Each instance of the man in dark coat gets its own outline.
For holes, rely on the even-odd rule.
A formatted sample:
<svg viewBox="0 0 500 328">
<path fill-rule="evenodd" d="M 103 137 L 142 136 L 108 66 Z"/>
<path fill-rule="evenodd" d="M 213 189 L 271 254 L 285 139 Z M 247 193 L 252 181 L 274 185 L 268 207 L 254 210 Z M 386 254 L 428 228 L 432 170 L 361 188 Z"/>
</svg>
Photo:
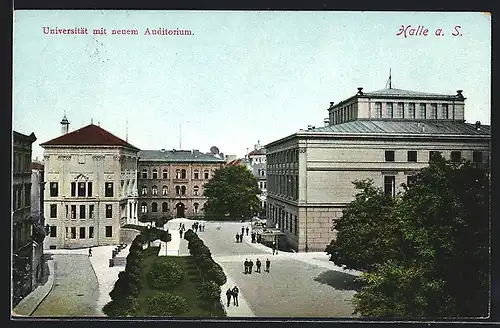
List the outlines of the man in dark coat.
<svg viewBox="0 0 500 328">
<path fill-rule="evenodd" d="M 248 273 L 251 274 L 252 272 L 253 265 L 253 261 L 251 260 L 249 260 L 248 265 L 248 269 L 249 267 Z"/>
<path fill-rule="evenodd" d="M 240 241 L 240 235 L 238 234 L 236 234 L 236 242 L 239 243 Z"/>
<path fill-rule="evenodd" d="M 241 234 L 243 235 L 245 231 L 245 227 L 242 227 L 241 230 Z"/>
<path fill-rule="evenodd" d="M 231 289 L 229 287 L 226 292 L 227 302 L 227 307 L 231 306 L 230 305 L 231 298 L 233 297 L 233 293 Z"/>
<path fill-rule="evenodd" d="M 246 227 L 246 234 L 248 237 L 249 233 L 249 227 Z"/>
<path fill-rule="evenodd" d="M 245 259 L 244 264 L 244 272 L 245 274 L 249 273 L 249 263 L 248 259 Z"/>
<path fill-rule="evenodd" d="M 258 258 L 256 261 L 256 271 L 257 273 L 261 273 L 261 262 Z"/>
<path fill-rule="evenodd" d="M 233 300 L 233 305 L 238 306 L 239 306 L 238 299 L 239 290 L 235 285 L 232 290 Z"/>
<path fill-rule="evenodd" d="M 269 274 L 270 266 L 270 261 L 267 257 L 266 262 L 266 270 Z"/>
</svg>

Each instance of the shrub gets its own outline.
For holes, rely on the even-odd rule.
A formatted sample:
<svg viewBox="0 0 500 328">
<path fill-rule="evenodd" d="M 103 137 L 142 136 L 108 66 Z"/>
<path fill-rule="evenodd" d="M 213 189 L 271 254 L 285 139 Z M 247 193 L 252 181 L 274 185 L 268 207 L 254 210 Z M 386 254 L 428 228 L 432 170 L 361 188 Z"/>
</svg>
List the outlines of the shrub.
<svg viewBox="0 0 500 328">
<path fill-rule="evenodd" d="M 168 293 L 156 293 L 156 294 L 149 296 L 147 300 L 147 314 L 155 316 L 176 315 L 180 315 L 188 310 L 188 304 L 185 298 L 181 296 L 175 295 Z"/>
<path fill-rule="evenodd" d="M 136 312 L 139 307 L 139 300 L 134 297 L 129 296 L 118 300 L 113 300 L 106 304 L 102 310 L 105 315 L 112 317 L 135 316 Z"/>
<path fill-rule="evenodd" d="M 139 291 L 139 285 L 125 272 L 121 272 L 122 275 L 119 278 L 115 283 L 113 290 L 109 294 L 112 300 L 119 300 L 129 296 L 134 296 L 138 295 Z"/>
<path fill-rule="evenodd" d="M 158 257 L 152 264 L 150 269 L 148 275 L 149 282 L 152 287 L 159 288 L 168 288 L 176 285 L 180 283 L 184 276 L 184 270 L 180 266 L 175 263 L 163 257 Z"/>
<path fill-rule="evenodd" d="M 192 229 L 188 229 L 184 234 L 184 240 L 185 238 L 188 242 L 192 240 L 193 238 L 197 237 L 197 235 Z"/>
<path fill-rule="evenodd" d="M 214 262 L 215 265 L 210 269 L 206 272 L 206 277 L 211 280 L 215 282 L 216 284 L 220 286 L 224 285 L 227 281 L 227 277 L 223 271 L 218 264 Z"/>
<path fill-rule="evenodd" d="M 208 280 L 203 282 L 198 286 L 198 298 L 199 298 L 210 303 L 214 302 L 220 299 L 221 290 L 220 286 L 215 283 L 214 281 Z"/>
</svg>

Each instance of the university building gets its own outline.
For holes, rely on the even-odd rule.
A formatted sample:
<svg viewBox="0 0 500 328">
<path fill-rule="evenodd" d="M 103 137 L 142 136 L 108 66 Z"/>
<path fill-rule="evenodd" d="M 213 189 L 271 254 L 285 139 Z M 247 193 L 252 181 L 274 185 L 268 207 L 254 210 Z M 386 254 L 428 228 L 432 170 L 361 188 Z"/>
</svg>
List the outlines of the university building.
<svg viewBox="0 0 500 328">
<path fill-rule="evenodd" d="M 214 172 L 225 165 L 225 160 L 210 154 L 203 153 L 198 150 L 163 150 L 140 150 L 139 155 L 139 189 L 140 215 L 150 220 L 157 218 L 189 217 L 193 218 L 202 216 L 206 198 L 203 194 L 203 185 L 210 180 Z"/>
<path fill-rule="evenodd" d="M 91 124 L 69 133 L 69 122 L 65 116 L 61 122 L 63 135 L 41 144 L 44 149 L 44 159 L 45 177 L 44 210 L 49 232 L 44 244 L 48 249 L 65 248 L 75 248 L 118 244 L 120 240 L 120 227 L 126 224 L 137 224 L 138 218 L 137 170 L 139 149 L 98 126 Z"/>
<path fill-rule="evenodd" d="M 337 104 L 330 102 L 329 115 L 322 127 L 310 127 L 266 145 L 267 159 L 267 219 L 285 233 L 285 238 L 281 241 L 297 251 L 322 251 L 336 236 L 332 221 L 342 216 L 342 211 L 354 198 L 356 191 L 352 182 L 356 180 L 371 179 L 389 195 L 393 195 L 402 190 L 401 183 L 411 184 L 413 175 L 420 169 L 426 166 L 434 153 L 439 152 L 446 158 L 455 161 L 463 159 L 488 167 L 490 162 L 491 128 L 478 122 L 474 124 L 466 123 L 464 119 L 465 98 L 459 89 L 456 94 L 434 94 L 389 88 L 373 92 L 364 92 L 360 87 L 355 95 Z"/>
</svg>

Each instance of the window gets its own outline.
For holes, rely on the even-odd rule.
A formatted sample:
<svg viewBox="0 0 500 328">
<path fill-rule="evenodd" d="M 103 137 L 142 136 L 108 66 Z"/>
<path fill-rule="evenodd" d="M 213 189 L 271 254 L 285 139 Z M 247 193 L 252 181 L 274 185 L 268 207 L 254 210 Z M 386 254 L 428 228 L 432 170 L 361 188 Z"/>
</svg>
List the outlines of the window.
<svg viewBox="0 0 500 328">
<path fill-rule="evenodd" d="M 377 118 L 381 118 L 382 116 L 382 111 L 381 106 L 382 108 L 381 104 L 382 106 L 381 102 L 376 102 L 375 105 L 375 117 Z"/>
<path fill-rule="evenodd" d="M 58 183 L 56 182 L 51 182 L 50 185 L 50 196 L 53 197 L 57 197 L 58 195 Z"/>
<path fill-rule="evenodd" d="M 187 187 L 183 186 L 181 188 L 181 194 L 184 195 L 186 194 L 186 188 Z"/>
<path fill-rule="evenodd" d="M 193 204 L 195 213 L 197 213 L 198 212 L 199 204 L 197 203 L 195 203 Z"/>
<path fill-rule="evenodd" d="M 147 203 L 145 202 L 144 201 L 141 205 L 141 212 L 143 213 L 147 213 L 148 209 Z"/>
<path fill-rule="evenodd" d="M 57 204 L 51 204 L 50 207 L 50 217 L 53 218 L 57 218 Z"/>
<path fill-rule="evenodd" d="M 390 162 L 394 162 L 395 158 L 395 151 L 387 150 L 389 151 L 385 151 L 385 161 Z"/>
<path fill-rule="evenodd" d="M 179 169 L 177 169 L 176 172 L 176 179 L 180 179 L 181 174 Z"/>
<path fill-rule="evenodd" d="M 90 226 L 92 227 L 89 227 L 89 238 L 94 238 L 94 227 Z"/>
<path fill-rule="evenodd" d="M 168 204 L 167 202 L 163 202 L 162 205 L 162 212 L 168 212 Z"/>
<path fill-rule="evenodd" d="M 448 104 L 442 104 L 441 111 L 442 109 L 442 118 L 445 119 L 449 119 Z"/>
<path fill-rule="evenodd" d="M 92 219 L 93 219 L 94 213 L 94 205 L 92 204 L 90 205 L 89 206 L 89 218 Z"/>
<path fill-rule="evenodd" d="M 384 194 L 390 197 L 394 197 L 395 195 L 395 176 L 384 176 Z"/>
<path fill-rule="evenodd" d="M 142 189 L 141 194 L 143 195 L 147 195 L 147 186 L 143 186 Z"/>
<path fill-rule="evenodd" d="M 68 214 L 69 212 L 68 205 L 65 205 L 65 218 L 68 219 Z"/>
<path fill-rule="evenodd" d="M 176 186 L 175 188 L 176 190 L 176 195 L 180 195 L 180 186 Z"/>
<path fill-rule="evenodd" d="M 387 117 L 389 118 L 393 118 L 393 103 L 386 103 Z"/>
<path fill-rule="evenodd" d="M 407 154 L 407 161 L 410 162 L 417 162 L 417 151 L 408 151 Z"/>
<path fill-rule="evenodd" d="M 152 195 L 156 196 L 158 194 L 158 190 L 157 186 L 153 186 L 152 189 Z"/>
<path fill-rule="evenodd" d="M 112 237 L 112 226 L 106 226 L 105 229 L 105 236 L 108 237 Z"/>
<path fill-rule="evenodd" d="M 85 182 L 79 182 L 78 185 L 78 197 L 85 197 Z"/>
<path fill-rule="evenodd" d="M 80 209 L 79 214 L 80 219 L 85 219 L 85 205 L 80 205 Z"/>
<path fill-rule="evenodd" d="M 92 182 L 88 182 L 87 185 L 87 195 L 88 197 L 92 197 Z"/>
<path fill-rule="evenodd" d="M 112 205 L 110 204 L 106 204 L 106 218 L 112 218 Z"/>
<path fill-rule="evenodd" d="M 69 238 L 69 228 L 67 227 L 65 227 L 65 238 Z"/>
<path fill-rule="evenodd" d="M 198 196 L 199 191 L 199 187 L 198 186 L 194 186 L 193 190 L 193 194 L 196 196 Z"/>
<path fill-rule="evenodd" d="M 426 118 L 426 105 L 425 103 L 421 103 L 419 108 L 420 110 L 419 115 L 421 116 L 418 118 Z"/>
<path fill-rule="evenodd" d="M 409 117 L 409 118 L 414 119 L 416 118 L 415 111 L 415 103 L 409 103 L 408 113 Z"/>
<path fill-rule="evenodd" d="M 50 237 L 57 237 L 57 226 L 50 226 Z"/>
<path fill-rule="evenodd" d="M 83 155 L 79 155 L 78 158 L 78 163 L 80 164 L 84 164 L 85 162 L 85 156 Z"/>
<path fill-rule="evenodd" d="M 195 180 L 199 179 L 199 170 L 195 169 L 197 170 L 194 170 L 194 174 L 192 175 L 194 175 L 194 179 L 197 179 Z"/>
<path fill-rule="evenodd" d="M 433 119 L 437 119 L 437 105 L 436 103 L 432 103 L 430 109 L 430 118 Z"/>
<path fill-rule="evenodd" d="M 204 179 L 209 179 L 209 171 L 208 170 L 204 170 Z"/>
<path fill-rule="evenodd" d="M 86 229 L 85 227 L 80 227 L 79 232 L 79 238 L 81 239 L 85 239 L 85 235 Z"/>
<path fill-rule="evenodd" d="M 400 102 L 398 103 L 397 112 L 397 118 L 404 118 L 404 103 Z"/>
<path fill-rule="evenodd" d="M 71 197 L 76 197 L 76 182 L 71 182 Z"/>
<path fill-rule="evenodd" d="M 146 179 L 148 178 L 147 169 L 143 169 L 142 172 L 142 179 Z"/>
<path fill-rule="evenodd" d="M 23 205 L 27 206 L 31 206 L 31 183 L 27 184 L 25 184 L 24 187 L 25 188 L 24 190 L 25 196 L 24 194 L 25 204 Z"/>
<path fill-rule="evenodd" d="M 71 239 L 76 239 L 76 227 L 71 227 Z"/>
<path fill-rule="evenodd" d="M 410 187 L 416 182 L 416 176 L 412 175 L 408 175 L 407 178 L 407 182 L 406 184 L 409 188 Z"/>
<path fill-rule="evenodd" d="M 440 152 L 438 151 L 429 151 L 429 161 L 431 161 L 434 156 L 440 154 Z"/>
<path fill-rule="evenodd" d="M 451 161 L 456 162 L 460 162 L 461 160 L 461 152 L 459 151 L 452 151 L 451 154 Z"/>
<path fill-rule="evenodd" d="M 157 212 L 158 210 L 158 206 L 156 202 L 153 202 L 152 205 L 152 212 Z"/>
<path fill-rule="evenodd" d="M 158 173 L 157 169 L 153 169 L 152 174 L 152 179 L 158 179 Z"/>
<path fill-rule="evenodd" d="M 297 235 L 298 229 L 298 218 L 296 214 L 294 217 L 294 234 Z"/>
<path fill-rule="evenodd" d="M 113 197 L 113 183 L 111 182 L 106 182 L 105 185 L 105 197 Z"/>
<path fill-rule="evenodd" d="M 483 153 L 480 151 L 474 151 L 473 154 L 473 163 L 482 163 L 483 161 Z"/>
<path fill-rule="evenodd" d="M 71 220 L 75 220 L 76 218 L 76 205 L 71 205 Z"/>
<path fill-rule="evenodd" d="M 187 170 L 183 169 L 181 171 L 181 179 L 186 179 L 186 171 Z"/>
<path fill-rule="evenodd" d="M 163 171 L 163 179 L 168 179 L 168 172 L 165 168 Z"/>
<path fill-rule="evenodd" d="M 265 171 L 263 168 L 261 171 L 261 176 L 265 176 Z"/>
<path fill-rule="evenodd" d="M 162 189 L 162 194 L 163 196 L 167 196 L 168 194 L 168 188 L 167 186 L 163 186 Z"/>
</svg>

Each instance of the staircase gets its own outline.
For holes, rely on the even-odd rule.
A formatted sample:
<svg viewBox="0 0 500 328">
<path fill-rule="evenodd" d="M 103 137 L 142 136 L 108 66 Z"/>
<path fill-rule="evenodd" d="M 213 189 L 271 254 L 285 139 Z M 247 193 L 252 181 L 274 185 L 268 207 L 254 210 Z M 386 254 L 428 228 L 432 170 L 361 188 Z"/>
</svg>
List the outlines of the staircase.
<svg viewBox="0 0 500 328">
<path fill-rule="evenodd" d="M 112 257 L 109 262 L 110 262 L 109 265 L 110 267 L 117 266 L 126 266 L 127 261 L 125 256 L 118 256 L 121 251 L 127 247 L 127 244 L 122 244 L 118 246 L 112 251 Z"/>
</svg>

